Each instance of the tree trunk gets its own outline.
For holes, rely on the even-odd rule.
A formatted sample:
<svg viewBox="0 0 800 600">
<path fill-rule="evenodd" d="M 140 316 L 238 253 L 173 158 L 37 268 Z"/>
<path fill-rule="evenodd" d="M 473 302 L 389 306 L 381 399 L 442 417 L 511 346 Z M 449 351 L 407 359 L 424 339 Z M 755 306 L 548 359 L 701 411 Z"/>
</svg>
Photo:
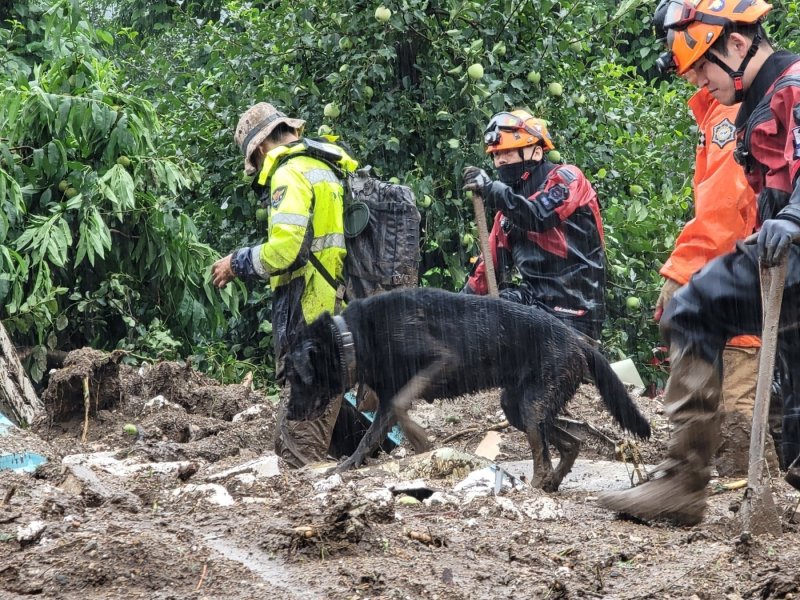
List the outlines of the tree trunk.
<svg viewBox="0 0 800 600">
<path fill-rule="evenodd" d="M 45 414 L 44 405 L 37 395 L 21 364 L 15 349 L 4 327 L 0 321 L 0 411 L 17 424 L 23 426 L 32 424 L 35 420 Z"/>
</svg>

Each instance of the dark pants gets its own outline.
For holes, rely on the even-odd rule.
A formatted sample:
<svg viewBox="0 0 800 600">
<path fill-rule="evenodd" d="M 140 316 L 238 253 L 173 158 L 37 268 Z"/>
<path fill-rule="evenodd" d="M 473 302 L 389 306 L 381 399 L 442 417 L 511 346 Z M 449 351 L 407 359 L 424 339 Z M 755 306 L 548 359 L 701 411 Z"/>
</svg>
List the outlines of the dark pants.
<svg viewBox="0 0 800 600">
<path fill-rule="evenodd" d="M 602 321 L 592 320 L 589 314 L 582 316 L 573 316 L 560 312 L 554 310 L 537 299 L 530 289 L 525 285 L 511 286 L 503 288 L 499 293 L 501 298 L 520 304 L 535 306 L 551 314 L 572 328 L 586 336 L 596 344 L 601 337 Z"/>
<path fill-rule="evenodd" d="M 678 291 L 666 308 L 661 324 L 662 335 L 675 347 L 712 363 L 717 363 L 727 340 L 741 334 L 762 335 L 762 309 L 757 246 L 740 244 L 734 252 L 715 259 L 694 275 L 688 284 Z M 790 252 L 781 311 L 777 361 L 781 376 L 781 390 L 783 398 L 783 427 L 781 448 L 784 466 L 800 456 L 800 329 L 800 246 L 794 245 Z"/>
<path fill-rule="evenodd" d="M 285 405 L 288 400 L 288 389 L 284 389 L 278 414 L 278 424 L 275 445 L 276 452 L 292 467 L 297 468 L 309 463 L 325 460 L 327 455 L 336 458 L 351 454 L 369 426 L 369 421 L 340 397 L 332 400 L 329 409 L 318 419 L 306 421 L 289 421 L 286 417 Z M 276 361 L 276 379 L 279 383 L 284 384 L 284 359 L 290 340 L 306 326 L 301 305 L 304 283 L 303 278 L 297 278 L 285 286 L 275 289 L 273 297 L 273 339 Z"/>
</svg>

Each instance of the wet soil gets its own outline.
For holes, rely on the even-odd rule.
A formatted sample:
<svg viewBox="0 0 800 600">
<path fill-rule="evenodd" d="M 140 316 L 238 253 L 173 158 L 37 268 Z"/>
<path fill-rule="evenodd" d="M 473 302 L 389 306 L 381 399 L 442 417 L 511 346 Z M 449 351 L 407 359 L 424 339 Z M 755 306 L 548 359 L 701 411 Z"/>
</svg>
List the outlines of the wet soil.
<svg viewBox="0 0 800 600">
<path fill-rule="evenodd" d="M 596 486 L 573 484 L 552 495 L 523 485 L 495 496 L 466 495 L 453 489 L 464 473 L 425 472 L 424 482 L 410 483 L 403 479 L 420 479 L 407 443 L 371 462 L 368 468 L 331 478 L 319 469 L 288 470 L 272 452 L 275 400 L 246 384 L 222 386 L 180 363 L 163 363 L 136 370 L 125 365 L 117 357 L 86 349 L 71 354 L 64 368 L 53 375 L 44 397 L 50 418 L 29 432 L 17 432 L 15 443 L 24 438 L 50 461 L 33 474 L 0 472 L 0 597 L 15 600 L 30 597 L 74 599 L 422 598 L 439 599 L 494 598 L 694 598 L 699 599 L 800 598 L 800 514 L 792 516 L 800 497 L 777 476 L 773 481 L 774 498 L 782 517 L 783 535 L 740 540 L 742 490 L 725 490 L 725 478 L 712 480 L 709 511 L 703 524 L 690 528 L 626 521 L 596 506 Z M 418 406 L 412 414 L 426 429 L 434 446 L 473 452 L 486 433 L 503 422 L 497 391 Z M 600 434 L 587 434 L 580 459 L 610 460 L 614 452 L 604 437 L 617 442 L 625 437 L 604 409 L 593 387 L 586 385 L 569 405 L 569 418 L 590 423 Z M 655 464 L 663 457 L 670 430 L 658 399 L 636 399 L 653 426 L 653 439 L 635 445 L 645 463 Z M 526 437 L 514 429 L 500 428 L 500 462 L 530 459 Z"/>
</svg>

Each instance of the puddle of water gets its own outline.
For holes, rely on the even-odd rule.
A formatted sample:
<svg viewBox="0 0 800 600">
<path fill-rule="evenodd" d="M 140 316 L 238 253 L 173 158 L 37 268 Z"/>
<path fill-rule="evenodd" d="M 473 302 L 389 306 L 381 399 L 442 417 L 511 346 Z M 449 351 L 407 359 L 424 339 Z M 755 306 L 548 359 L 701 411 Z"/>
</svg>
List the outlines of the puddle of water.
<svg viewBox="0 0 800 600">
<path fill-rule="evenodd" d="M 621 462 L 611 461 L 577 459 L 570 473 L 564 478 L 559 490 L 576 490 L 590 492 L 598 492 L 630 489 L 631 485 L 629 473 L 630 467 Z M 501 462 L 500 466 L 516 477 L 523 475 L 530 480 L 533 469 L 532 460 Z M 644 465 L 647 470 L 653 469 L 653 465 Z M 638 482 L 638 478 L 633 480 Z"/>
<path fill-rule="evenodd" d="M 293 573 L 283 562 L 256 548 L 246 548 L 238 545 L 228 538 L 209 536 L 204 539 L 207 546 L 226 558 L 242 565 L 272 587 L 280 589 L 282 593 L 281 597 L 287 600 L 301 600 L 321 597 L 320 593 L 312 589 L 306 577 L 300 573 Z"/>
</svg>

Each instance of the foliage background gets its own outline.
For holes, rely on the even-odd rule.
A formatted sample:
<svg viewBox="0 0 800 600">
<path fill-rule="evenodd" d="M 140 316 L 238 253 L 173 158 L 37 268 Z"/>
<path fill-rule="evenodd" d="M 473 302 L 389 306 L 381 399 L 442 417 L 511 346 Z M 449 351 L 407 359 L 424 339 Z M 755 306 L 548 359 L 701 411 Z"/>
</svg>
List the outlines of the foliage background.
<svg viewBox="0 0 800 600">
<path fill-rule="evenodd" d="M 663 372 L 649 365 L 659 338 L 651 316 L 661 281 L 657 272 L 692 209 L 690 184 L 696 134 L 684 103 L 692 91 L 678 80 L 658 78 L 653 67 L 659 49 L 648 28 L 655 3 L 638 0 L 502 0 L 490 3 L 465 0 L 385 0 L 392 16 L 385 23 L 375 17 L 379 2 L 332 0 L 12 0 L 0 6 L 0 270 L 0 316 L 18 343 L 33 348 L 29 365 L 37 380 L 45 369 L 46 349 L 79 347 L 126 348 L 133 358 L 194 355 L 195 363 L 224 379 L 236 379 L 252 368 L 265 384 L 271 381 L 269 289 L 236 287 L 222 294 L 208 287 L 208 267 L 217 255 L 260 240 L 265 232 L 255 218 L 256 205 L 231 136 L 239 114 L 254 102 L 267 100 L 308 121 L 307 132 L 328 127 L 384 177 L 396 176 L 415 190 L 424 218 L 422 284 L 460 289 L 472 255 L 477 253 L 471 205 L 460 192 L 460 174 L 464 164 L 488 165 L 481 147 L 481 129 L 492 112 L 523 105 L 548 121 L 562 159 L 584 169 L 602 201 L 609 264 L 608 317 L 604 333 L 605 350 L 612 360 L 631 355 L 653 383 L 662 384 Z M 771 21 L 780 25 L 771 33 L 782 46 L 792 48 L 800 23 L 797 2 L 776 1 Z M 485 67 L 482 79 L 470 80 L 466 69 L 476 62 Z M 323 116 L 327 103 L 340 108 L 337 119 Z M 626 307 L 629 296 L 642 300 L 638 310 Z"/>
</svg>

